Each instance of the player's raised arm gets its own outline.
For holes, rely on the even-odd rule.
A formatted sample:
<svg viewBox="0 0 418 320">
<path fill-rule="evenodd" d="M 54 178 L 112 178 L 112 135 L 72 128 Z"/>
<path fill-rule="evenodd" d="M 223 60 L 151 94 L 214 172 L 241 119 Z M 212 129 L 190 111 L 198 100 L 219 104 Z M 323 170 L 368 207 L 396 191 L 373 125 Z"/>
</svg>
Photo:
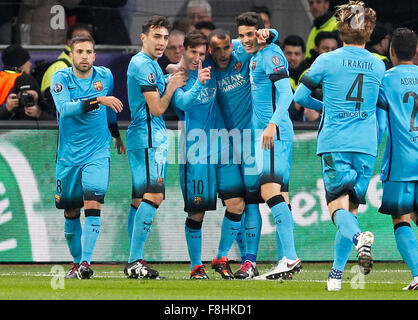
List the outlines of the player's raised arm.
<svg viewBox="0 0 418 320">
<path fill-rule="evenodd" d="M 202 63 L 199 59 L 198 70 L 198 77 L 195 82 L 191 89 L 185 91 L 180 89 L 175 91 L 172 102 L 175 107 L 183 111 L 187 111 L 187 109 L 191 106 L 198 96 L 201 91 L 205 86 L 206 81 L 211 79 L 211 67 L 202 68 Z"/>
</svg>

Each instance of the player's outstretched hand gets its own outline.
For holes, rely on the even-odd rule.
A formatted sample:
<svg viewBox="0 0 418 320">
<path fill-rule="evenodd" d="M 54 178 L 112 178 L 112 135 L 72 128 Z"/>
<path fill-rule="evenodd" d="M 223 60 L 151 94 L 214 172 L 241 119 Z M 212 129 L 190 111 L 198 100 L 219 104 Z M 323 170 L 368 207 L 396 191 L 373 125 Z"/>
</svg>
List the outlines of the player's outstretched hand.
<svg viewBox="0 0 418 320">
<path fill-rule="evenodd" d="M 258 29 L 256 32 L 256 36 L 258 44 L 264 44 L 266 43 L 268 38 L 270 37 L 270 33 L 269 29 Z"/>
<path fill-rule="evenodd" d="M 117 98 L 113 96 L 100 96 L 102 97 L 98 97 L 97 100 L 98 103 L 111 108 L 117 113 L 121 112 L 123 109 L 123 105 L 121 101 Z"/>
<path fill-rule="evenodd" d="M 211 76 L 211 67 L 209 66 L 205 68 L 202 68 L 202 62 L 203 61 L 199 60 L 198 69 L 198 77 L 199 81 L 203 84 L 205 84 L 207 80 L 210 80 Z"/>
<path fill-rule="evenodd" d="M 267 127 L 264 131 L 262 135 L 262 148 L 263 150 L 267 150 L 271 149 L 274 145 L 274 138 L 276 134 L 276 125 L 272 123 L 269 123 Z"/>
<path fill-rule="evenodd" d="M 120 136 L 116 138 L 113 138 L 114 144 L 115 149 L 117 150 L 118 154 L 126 154 L 126 148 L 123 142 L 123 141 Z"/>
<path fill-rule="evenodd" d="M 185 85 L 186 83 L 186 76 L 184 71 L 180 70 L 179 70 L 174 73 L 175 74 L 170 74 L 167 80 L 167 86 L 172 86 L 176 89 L 181 87 Z"/>
</svg>

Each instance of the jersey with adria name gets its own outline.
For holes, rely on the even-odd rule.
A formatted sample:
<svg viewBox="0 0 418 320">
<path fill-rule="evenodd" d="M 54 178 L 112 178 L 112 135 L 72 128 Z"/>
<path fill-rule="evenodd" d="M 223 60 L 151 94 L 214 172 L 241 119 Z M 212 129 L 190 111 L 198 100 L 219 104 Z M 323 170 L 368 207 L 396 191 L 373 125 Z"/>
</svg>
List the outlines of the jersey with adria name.
<svg viewBox="0 0 418 320">
<path fill-rule="evenodd" d="M 357 152 L 377 156 L 377 137 L 376 108 L 379 89 L 385 70 L 385 66 L 383 62 L 365 49 L 351 46 L 345 46 L 334 51 L 322 54 L 317 58 L 311 67 L 305 74 L 301 81 L 311 90 L 322 83 L 323 97 L 323 112 L 319 129 L 317 150 L 318 154 L 330 152 Z"/>
<path fill-rule="evenodd" d="M 65 102 L 75 102 L 113 94 L 113 77 L 111 72 L 108 68 L 93 66 L 91 76 L 85 79 L 78 78 L 74 73 L 72 67 L 61 69 L 54 74 L 52 80 L 51 90 L 57 110 L 57 116 L 59 127 L 59 137 L 57 155 L 57 162 L 65 166 L 77 166 L 101 158 L 110 157 L 110 134 L 108 126 L 108 111 L 106 106 L 100 105 L 99 108 L 88 112 L 72 116 L 62 117 Z"/>
<path fill-rule="evenodd" d="M 239 40 L 232 40 L 234 47 L 229 65 L 226 69 L 220 69 L 215 66 L 215 74 L 218 87 L 217 98 L 218 103 L 224 119 L 226 128 L 229 130 L 236 128 L 241 130 L 251 128 L 252 107 L 251 90 L 251 85 L 249 79 L 249 64 L 251 59 L 251 55 L 246 53 L 242 45 Z"/>
<path fill-rule="evenodd" d="M 418 181 L 418 66 L 414 65 L 399 65 L 388 70 L 383 79 L 379 97 L 379 105 L 383 107 L 388 112 L 386 128 L 388 136 L 386 147 L 382 162 L 382 180 L 399 181 Z"/>
<path fill-rule="evenodd" d="M 166 82 L 163 72 L 157 62 L 143 52 L 138 52 L 131 60 L 128 67 L 127 76 L 127 82 L 128 98 L 131 115 L 131 121 L 127 133 L 127 149 L 129 150 L 153 147 L 157 147 L 163 144 L 167 143 L 166 127 L 163 116 L 154 116 L 150 111 L 144 96 L 143 92 L 158 90 L 160 97 L 164 93 Z"/>
<path fill-rule="evenodd" d="M 250 71 L 251 91 L 253 103 L 253 117 L 252 121 L 254 129 L 258 129 L 265 130 L 276 109 L 276 95 L 280 94 L 273 83 L 270 79 L 270 75 L 276 73 L 286 71 L 288 75 L 288 63 L 280 47 L 273 43 L 262 49 L 252 56 L 249 67 Z M 293 140 L 293 126 L 287 111 L 284 116 L 279 120 L 278 127 L 278 135 L 280 140 Z"/>
</svg>

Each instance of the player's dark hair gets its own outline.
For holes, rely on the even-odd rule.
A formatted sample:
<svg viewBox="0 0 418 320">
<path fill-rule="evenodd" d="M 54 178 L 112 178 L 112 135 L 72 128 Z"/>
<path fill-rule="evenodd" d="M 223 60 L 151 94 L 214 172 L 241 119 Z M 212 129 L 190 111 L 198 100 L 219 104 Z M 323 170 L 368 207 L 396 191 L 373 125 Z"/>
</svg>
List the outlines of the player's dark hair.
<svg viewBox="0 0 418 320">
<path fill-rule="evenodd" d="M 95 45 L 95 43 L 94 39 L 90 36 L 78 36 L 71 39 L 70 49 L 71 47 L 71 51 L 76 43 L 87 42 L 91 42 L 93 45 L 93 49 Z"/>
<path fill-rule="evenodd" d="M 237 27 L 242 26 L 253 26 L 257 29 L 261 29 L 264 28 L 264 23 L 261 18 L 259 14 L 255 12 L 245 12 L 237 17 L 236 19 Z"/>
<path fill-rule="evenodd" d="M 199 30 L 203 29 L 214 30 L 216 29 L 216 27 L 212 22 L 208 21 L 200 21 L 195 24 L 195 28 Z"/>
<path fill-rule="evenodd" d="M 267 8 L 269 7 L 263 6 L 252 6 L 250 10 L 250 11 L 258 13 L 265 13 L 270 19 L 271 17 L 271 13 L 269 9 Z"/>
<path fill-rule="evenodd" d="M 211 37 L 216 37 L 222 40 L 223 40 L 227 38 L 231 39 L 231 35 L 230 32 L 224 29 L 219 28 L 214 30 L 208 35 L 208 41 L 211 42 L 209 41 L 213 38 Z"/>
<path fill-rule="evenodd" d="M 397 58 L 402 61 L 411 61 L 415 55 L 417 46 L 417 34 L 413 30 L 406 28 L 398 28 L 393 31 L 391 42 L 391 46 L 394 50 Z"/>
<path fill-rule="evenodd" d="M 315 38 L 314 42 L 316 47 L 320 47 L 319 46 L 322 40 L 327 39 L 332 39 L 336 40 L 338 46 L 341 46 L 341 41 L 340 39 L 337 31 L 331 31 L 333 32 L 327 31 L 320 31 Z"/>
<path fill-rule="evenodd" d="M 172 24 L 170 22 L 167 17 L 159 15 L 151 15 L 145 22 L 142 26 L 142 33 L 146 34 L 150 31 L 148 30 L 158 27 L 163 27 L 165 28 L 170 32 L 172 28 Z"/>
<path fill-rule="evenodd" d="M 73 35 L 74 31 L 79 30 L 83 30 L 88 31 L 91 36 L 93 36 L 93 32 L 89 25 L 82 23 L 75 23 L 75 24 L 68 28 L 67 32 L 66 33 L 66 38 L 67 40 L 71 40 L 73 37 Z"/>
<path fill-rule="evenodd" d="M 302 52 L 305 52 L 306 48 L 304 40 L 299 36 L 297 35 L 290 35 L 286 37 L 283 42 L 283 48 L 287 45 L 291 46 L 300 47 L 302 48 Z"/>
<path fill-rule="evenodd" d="M 203 45 L 208 46 L 208 39 L 207 37 L 202 31 L 198 30 L 192 30 L 186 34 L 184 41 L 184 48 L 186 49 L 189 47 L 194 48 L 198 46 Z"/>
</svg>

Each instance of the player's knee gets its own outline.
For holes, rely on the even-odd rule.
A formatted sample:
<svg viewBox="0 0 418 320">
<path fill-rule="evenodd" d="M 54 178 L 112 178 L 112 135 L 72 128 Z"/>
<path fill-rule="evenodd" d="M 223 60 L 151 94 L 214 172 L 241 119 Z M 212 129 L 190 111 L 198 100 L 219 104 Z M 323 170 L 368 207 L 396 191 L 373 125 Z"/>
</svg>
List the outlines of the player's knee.
<svg viewBox="0 0 418 320">
<path fill-rule="evenodd" d="M 137 209 L 140 205 L 142 200 L 141 198 L 133 198 L 131 204 L 131 206 Z"/>
<path fill-rule="evenodd" d="M 81 213 L 81 209 L 79 208 L 75 208 L 71 209 L 65 209 L 64 212 L 64 217 L 67 219 L 75 219 L 79 218 Z"/>
<path fill-rule="evenodd" d="M 226 208 L 227 211 L 236 214 L 242 214 L 245 208 L 245 203 L 243 198 L 233 198 L 231 199 L 225 200 Z"/>
<path fill-rule="evenodd" d="M 142 201 L 146 200 L 150 201 L 158 207 L 159 206 L 160 206 L 164 199 L 164 194 L 162 193 L 146 193 L 144 196 Z"/>
<path fill-rule="evenodd" d="M 267 184 L 263 184 L 260 188 L 260 193 L 262 198 L 265 202 L 270 199 L 277 195 L 281 195 L 281 188 L 280 184 L 274 183 L 265 183 Z"/>
<path fill-rule="evenodd" d="M 199 212 L 201 213 L 188 213 L 188 218 L 186 218 L 195 222 L 200 222 L 200 223 L 202 222 L 204 218 L 204 214 L 206 213 L 203 212 Z"/>
</svg>

